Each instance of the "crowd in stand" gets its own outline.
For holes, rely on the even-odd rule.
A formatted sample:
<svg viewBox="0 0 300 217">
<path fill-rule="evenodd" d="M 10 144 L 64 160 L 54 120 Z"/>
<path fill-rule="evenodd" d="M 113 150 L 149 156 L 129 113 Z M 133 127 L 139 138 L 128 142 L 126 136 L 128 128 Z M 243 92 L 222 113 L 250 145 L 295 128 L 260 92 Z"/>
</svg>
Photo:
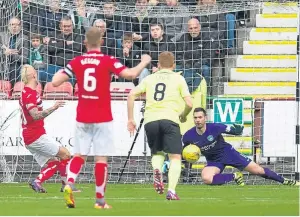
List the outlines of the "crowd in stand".
<svg viewBox="0 0 300 217">
<path fill-rule="evenodd" d="M 129 67 L 134 67 L 143 53 L 151 54 L 152 60 L 151 65 L 143 71 L 139 78 L 133 82 L 138 83 L 146 76 L 157 71 L 158 54 L 163 51 L 172 51 L 176 55 L 177 71 L 181 71 L 192 91 L 199 85 L 203 75 L 208 85 L 211 81 L 211 73 L 212 61 L 225 51 L 230 54 L 234 53 L 235 13 L 209 13 L 210 10 L 218 11 L 219 4 L 214 0 L 198 0 L 197 5 L 191 9 L 177 0 L 165 0 L 161 1 L 145 0 L 135 0 L 135 6 L 125 11 L 120 9 L 114 0 L 103 0 L 101 7 L 93 7 L 82 0 L 74 0 L 73 6 L 61 8 L 62 2 L 58 0 L 47 0 L 47 5 L 33 3 L 28 0 L 21 0 L 16 10 L 15 17 L 11 17 L 8 24 L 8 30 L 0 33 L 1 56 L 1 68 L 0 79 L 9 80 L 12 84 L 20 80 L 20 68 L 22 64 L 29 63 L 39 71 L 39 79 L 43 85 L 51 80 L 54 73 L 66 65 L 69 60 L 85 52 L 84 39 L 85 32 L 91 25 L 99 28 L 103 34 L 101 51 L 105 54 L 116 56 L 124 64 Z M 112 81 L 125 81 L 116 77 L 112 77 Z M 73 85 L 77 81 L 72 80 Z"/>
</svg>

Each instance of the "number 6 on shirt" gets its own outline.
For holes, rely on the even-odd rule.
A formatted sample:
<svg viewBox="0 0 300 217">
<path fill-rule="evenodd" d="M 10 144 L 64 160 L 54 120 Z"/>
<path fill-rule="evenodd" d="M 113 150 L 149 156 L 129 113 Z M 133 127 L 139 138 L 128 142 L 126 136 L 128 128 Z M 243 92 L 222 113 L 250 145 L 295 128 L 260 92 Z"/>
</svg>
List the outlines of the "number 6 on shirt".
<svg viewBox="0 0 300 217">
<path fill-rule="evenodd" d="M 84 81 L 83 86 L 86 91 L 90 92 L 95 91 L 96 87 L 97 80 L 96 79 L 94 75 L 91 75 L 95 73 L 95 68 L 87 68 L 84 72 Z"/>
</svg>

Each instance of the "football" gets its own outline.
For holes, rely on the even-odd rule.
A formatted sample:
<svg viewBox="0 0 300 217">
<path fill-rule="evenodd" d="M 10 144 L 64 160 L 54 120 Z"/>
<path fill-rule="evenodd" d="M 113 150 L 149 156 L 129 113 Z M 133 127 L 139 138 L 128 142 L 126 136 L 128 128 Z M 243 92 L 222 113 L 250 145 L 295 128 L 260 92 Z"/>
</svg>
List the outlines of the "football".
<svg viewBox="0 0 300 217">
<path fill-rule="evenodd" d="M 182 155 L 185 160 L 190 163 L 194 163 L 198 161 L 200 157 L 201 152 L 199 147 L 195 145 L 192 144 L 187 146 L 183 149 Z"/>
</svg>

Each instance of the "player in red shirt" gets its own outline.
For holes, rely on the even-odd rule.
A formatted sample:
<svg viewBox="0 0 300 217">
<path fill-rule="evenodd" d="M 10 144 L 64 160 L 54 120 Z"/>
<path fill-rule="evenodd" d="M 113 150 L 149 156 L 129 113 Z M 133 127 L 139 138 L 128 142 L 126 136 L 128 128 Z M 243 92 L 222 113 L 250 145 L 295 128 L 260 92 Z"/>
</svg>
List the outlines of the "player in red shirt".
<svg viewBox="0 0 300 217">
<path fill-rule="evenodd" d="M 112 208 L 104 201 L 104 196 L 107 178 L 107 157 L 116 154 L 113 142 L 113 127 L 111 105 L 110 89 L 111 73 L 129 80 L 138 77 L 142 70 L 150 63 L 151 59 L 150 55 L 143 55 L 139 64 L 133 68 L 127 68 L 120 63 L 115 57 L 102 54 L 100 50 L 101 44 L 101 33 L 98 28 L 92 27 L 86 33 L 85 43 L 88 52 L 71 60 L 64 70 L 57 72 L 54 76 L 52 82 L 53 86 L 58 86 L 75 75 L 78 83 L 78 101 L 76 122 L 76 129 L 74 143 L 74 156 L 70 162 L 67 173 L 67 181 L 69 185 L 66 185 L 64 189 L 64 195 L 66 203 L 69 208 L 74 208 L 75 204 L 73 198 L 72 187 L 85 161 L 86 157 L 90 152 L 91 146 L 93 144 L 92 152 L 95 157 L 96 200 L 95 208 L 100 209 L 105 209 Z"/>
<path fill-rule="evenodd" d="M 42 101 L 36 89 L 38 83 L 36 70 L 31 65 L 24 65 L 21 72 L 22 80 L 25 85 L 21 97 L 19 101 L 22 123 L 23 132 L 22 132 L 25 145 L 39 165 L 43 168 L 37 178 L 29 184 L 32 189 L 37 192 L 44 193 L 47 191 L 40 185 L 55 174 L 57 170 L 59 171 L 63 181 L 66 181 L 66 165 L 70 157 L 69 151 L 59 143 L 52 138 L 46 135 L 46 132 L 44 126 L 44 118 L 49 115 L 60 107 L 63 107 L 65 103 L 62 101 L 57 101 L 55 105 L 43 111 Z"/>
</svg>

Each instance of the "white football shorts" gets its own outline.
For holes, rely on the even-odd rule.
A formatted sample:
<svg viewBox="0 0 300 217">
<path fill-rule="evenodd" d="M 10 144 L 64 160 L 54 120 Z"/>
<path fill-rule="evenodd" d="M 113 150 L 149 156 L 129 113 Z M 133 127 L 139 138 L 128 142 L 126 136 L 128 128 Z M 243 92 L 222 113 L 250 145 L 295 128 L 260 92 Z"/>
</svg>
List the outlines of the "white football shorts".
<svg viewBox="0 0 300 217">
<path fill-rule="evenodd" d="M 75 134 L 73 152 L 75 154 L 87 155 L 100 156 L 112 156 L 116 153 L 115 150 L 113 136 L 113 122 L 95 123 L 91 123 L 91 124 L 76 122 Z"/>
<path fill-rule="evenodd" d="M 55 158 L 59 151 L 61 144 L 51 137 L 45 134 L 43 135 L 35 141 L 29 145 L 26 146 L 26 148 L 30 151 L 34 158 L 41 167 L 42 167 L 51 159 Z"/>
</svg>

